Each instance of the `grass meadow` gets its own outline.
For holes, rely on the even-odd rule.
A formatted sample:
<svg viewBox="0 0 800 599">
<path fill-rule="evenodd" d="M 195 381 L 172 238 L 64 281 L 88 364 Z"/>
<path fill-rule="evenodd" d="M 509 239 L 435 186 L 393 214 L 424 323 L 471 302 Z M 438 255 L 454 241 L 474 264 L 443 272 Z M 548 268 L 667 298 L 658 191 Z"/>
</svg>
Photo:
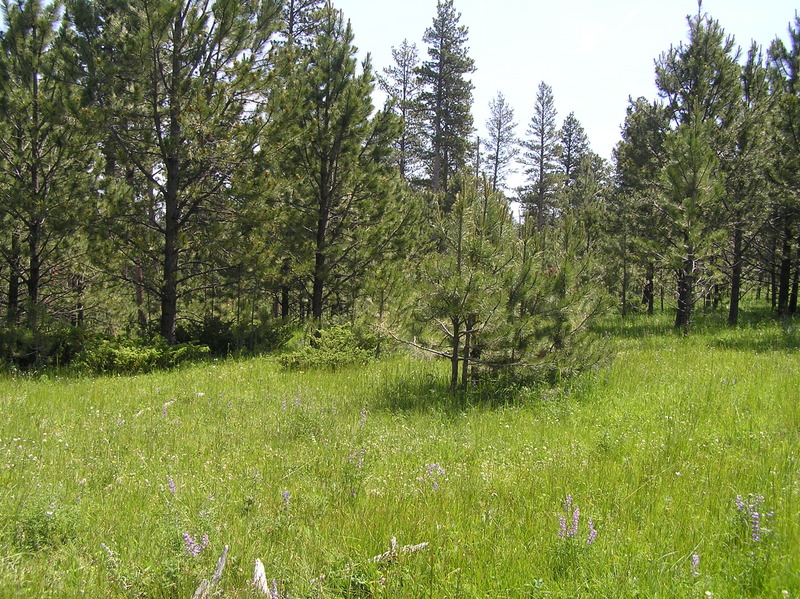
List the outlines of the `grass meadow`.
<svg viewBox="0 0 800 599">
<path fill-rule="evenodd" d="M 664 597 L 800 597 L 800 333 L 786 331 L 771 319 L 728 330 L 708 316 L 687 339 L 673 334 L 667 315 L 609 323 L 606 336 L 615 356 L 595 371 L 552 388 L 530 388 L 497 394 L 485 390 L 454 397 L 446 392 L 448 365 L 414 356 L 395 356 L 370 365 L 336 372 L 283 372 L 270 357 L 200 363 L 174 371 L 128 377 L 10 376 L 0 379 L 0 597 L 191 597 L 201 580 L 209 577 L 225 544 L 231 549 L 216 596 L 241 599 L 259 596 L 250 584 L 256 557 L 263 562 L 273 599 L 324 597 Z"/>
</svg>

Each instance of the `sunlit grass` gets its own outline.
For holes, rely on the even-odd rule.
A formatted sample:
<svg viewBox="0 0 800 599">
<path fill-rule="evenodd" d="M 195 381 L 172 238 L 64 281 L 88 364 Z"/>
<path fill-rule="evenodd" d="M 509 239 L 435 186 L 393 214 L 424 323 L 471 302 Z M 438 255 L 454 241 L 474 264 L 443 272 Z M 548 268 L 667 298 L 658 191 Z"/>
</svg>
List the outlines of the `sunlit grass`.
<svg viewBox="0 0 800 599">
<path fill-rule="evenodd" d="M 681 597 L 798 596 L 800 592 L 800 361 L 797 335 L 771 320 L 727 330 L 713 318 L 699 319 L 689 339 L 672 333 L 668 316 L 638 317 L 606 327 L 618 357 L 598 370 L 555 389 L 530 389 L 498 401 L 453 398 L 446 393 L 446 364 L 400 357 L 339 373 L 284 373 L 268 358 L 207 363 L 172 372 L 125 378 L 0 380 L 0 596 L 188 597 L 211 572 L 224 544 L 231 548 L 221 586 L 224 597 L 255 597 L 249 585 L 255 558 L 260 558 L 282 597 Z M 386 551 L 393 536 L 400 546 L 428 542 L 427 548 L 378 563 L 369 559 Z M 559 538 L 559 515 L 573 523 L 563 504 L 569 493 L 580 512 L 576 534 Z M 736 509 L 737 498 L 761 497 L 759 540 L 754 541 L 752 515 Z M 208 534 L 208 547 L 194 556 L 186 551 L 185 533 L 198 543 Z M 598 534 L 588 546 L 589 518 Z"/>
</svg>

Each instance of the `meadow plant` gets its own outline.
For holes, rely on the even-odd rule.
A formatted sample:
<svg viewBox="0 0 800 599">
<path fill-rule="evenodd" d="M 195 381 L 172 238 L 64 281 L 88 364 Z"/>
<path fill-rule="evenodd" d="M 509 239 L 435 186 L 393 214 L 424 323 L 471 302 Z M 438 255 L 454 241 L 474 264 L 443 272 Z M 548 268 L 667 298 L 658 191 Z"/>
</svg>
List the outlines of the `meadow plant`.
<svg viewBox="0 0 800 599">
<path fill-rule="evenodd" d="M 700 567 L 700 557 L 698 553 L 693 553 L 691 560 L 691 570 L 692 576 L 696 578 L 700 576 L 699 565 Z"/>
<path fill-rule="evenodd" d="M 432 463 L 427 465 L 427 472 L 426 477 L 423 479 L 427 481 L 432 481 L 432 485 L 434 490 L 439 490 L 439 483 L 436 479 L 437 476 L 445 476 L 446 472 L 438 463 Z"/>
<path fill-rule="evenodd" d="M 749 528 L 750 538 L 755 543 L 761 542 L 763 533 L 770 532 L 763 527 L 764 519 L 773 517 L 774 513 L 770 512 L 764 513 L 761 507 L 764 501 L 763 496 L 750 494 L 746 501 L 741 494 L 737 496 L 734 502 L 741 521 Z"/>
<path fill-rule="evenodd" d="M 204 534 L 199 544 L 188 532 L 184 532 L 183 536 L 186 553 L 193 556 L 197 556 L 208 547 L 209 539 L 208 535 Z"/>
</svg>

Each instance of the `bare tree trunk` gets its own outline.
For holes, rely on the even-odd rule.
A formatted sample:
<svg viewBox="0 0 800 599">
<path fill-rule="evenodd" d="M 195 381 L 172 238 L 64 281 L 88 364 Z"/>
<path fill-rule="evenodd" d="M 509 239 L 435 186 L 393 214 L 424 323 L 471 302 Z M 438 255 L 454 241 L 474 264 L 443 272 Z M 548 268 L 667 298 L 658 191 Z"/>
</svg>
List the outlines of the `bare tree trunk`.
<svg viewBox="0 0 800 599">
<path fill-rule="evenodd" d="M 781 316 L 788 316 L 789 312 L 789 297 L 790 291 L 792 262 L 791 231 L 787 228 L 784 232 L 781 256 L 779 281 L 778 302 L 778 314 Z"/>
<path fill-rule="evenodd" d="M 11 247 L 11 254 L 9 262 L 9 276 L 6 319 L 7 325 L 14 325 L 18 323 L 19 308 L 20 273 L 21 263 L 21 250 L 19 237 L 16 232 L 12 234 Z"/>
<path fill-rule="evenodd" d="M 731 294 L 728 323 L 731 327 L 738 325 L 739 303 L 741 292 L 741 286 L 742 264 L 743 260 L 742 251 L 742 228 L 740 223 L 736 223 L 734 228 L 733 251 L 733 258 L 731 284 Z"/>
<path fill-rule="evenodd" d="M 460 354 L 459 350 L 460 346 L 461 331 L 460 329 L 461 323 L 459 319 L 456 318 L 452 319 L 453 331 L 451 354 L 451 370 L 450 391 L 456 391 L 459 383 L 459 372 Z"/>
</svg>

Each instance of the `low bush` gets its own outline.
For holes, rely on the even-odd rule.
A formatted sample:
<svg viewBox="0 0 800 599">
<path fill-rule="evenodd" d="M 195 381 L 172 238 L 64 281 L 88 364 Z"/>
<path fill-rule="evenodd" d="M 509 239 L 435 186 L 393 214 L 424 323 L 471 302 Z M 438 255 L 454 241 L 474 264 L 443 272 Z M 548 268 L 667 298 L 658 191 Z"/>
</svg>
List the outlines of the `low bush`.
<svg viewBox="0 0 800 599">
<path fill-rule="evenodd" d="M 226 356 L 232 353 L 267 353 L 281 349 L 291 337 L 293 325 L 278 318 L 263 317 L 256 320 L 252 323 L 238 323 L 216 316 L 208 316 L 203 321 L 188 324 L 181 327 L 178 332 L 179 341 L 188 342 L 193 340 L 208 347 L 212 355 L 219 356 Z"/>
<path fill-rule="evenodd" d="M 87 344 L 77 361 L 79 368 L 93 374 L 134 374 L 148 372 L 158 369 L 171 368 L 183 363 L 197 360 L 209 354 L 209 347 L 190 342 L 170 346 L 160 337 L 152 342 L 126 339 L 98 339 Z"/>
<path fill-rule="evenodd" d="M 319 330 L 309 336 L 305 345 L 298 350 L 282 357 L 280 362 L 284 368 L 301 370 L 318 368 L 335 369 L 349 365 L 366 363 L 375 356 L 375 344 L 378 339 L 363 335 L 357 335 L 353 328 L 347 325 L 336 325 L 328 328 Z"/>
</svg>

